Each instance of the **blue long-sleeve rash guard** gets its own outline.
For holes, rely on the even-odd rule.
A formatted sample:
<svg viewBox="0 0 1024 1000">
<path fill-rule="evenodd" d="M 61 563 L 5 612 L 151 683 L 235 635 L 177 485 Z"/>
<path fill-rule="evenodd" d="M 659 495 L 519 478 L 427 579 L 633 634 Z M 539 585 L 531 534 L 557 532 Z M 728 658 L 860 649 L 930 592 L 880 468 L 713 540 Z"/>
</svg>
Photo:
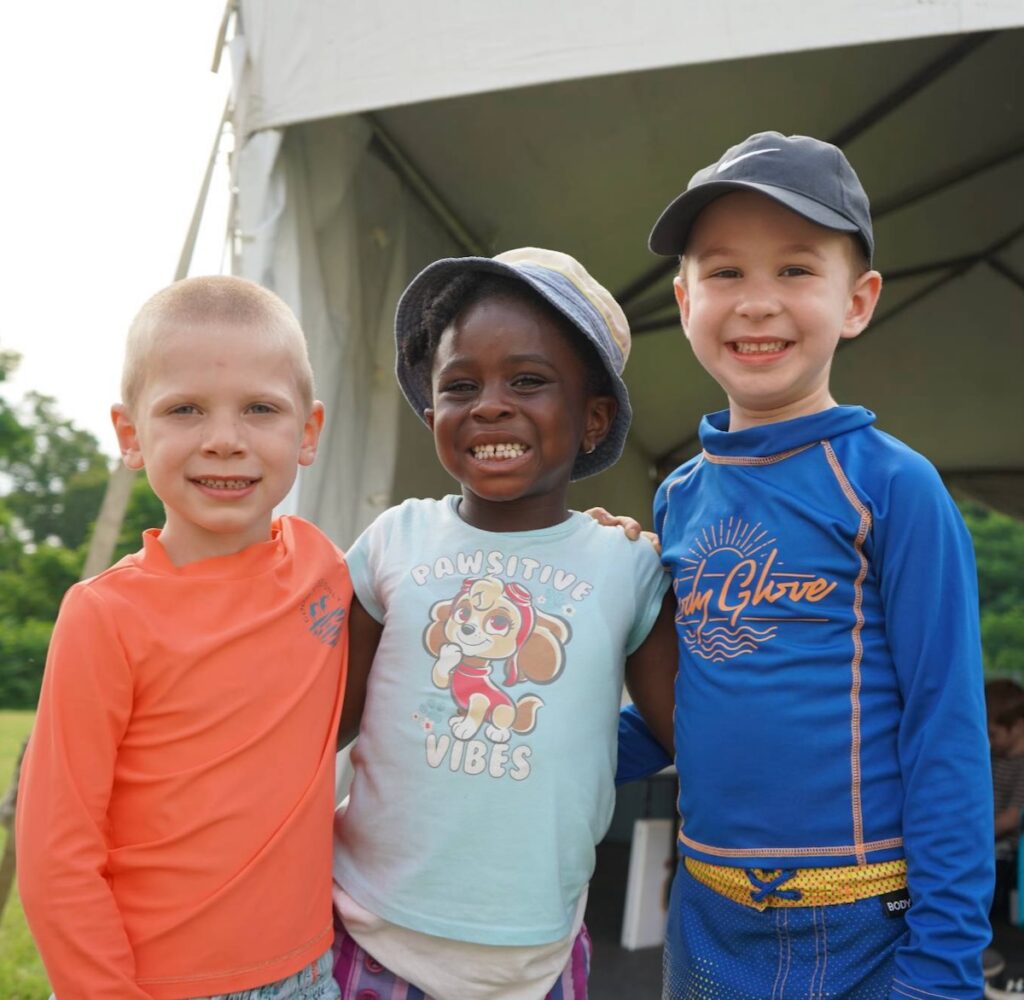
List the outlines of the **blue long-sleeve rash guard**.
<svg viewBox="0 0 1024 1000">
<path fill-rule="evenodd" d="M 701 422 L 702 453 L 668 476 L 655 497 L 655 522 L 677 599 L 680 663 L 676 689 L 676 763 L 680 780 L 681 852 L 717 864 L 779 868 L 845 865 L 906 858 L 912 905 L 907 917 L 908 942 L 898 951 L 892 996 L 974 997 L 981 994 L 980 952 L 989 939 L 988 912 L 992 880 L 992 804 L 981 664 L 975 565 L 969 534 L 934 468 L 917 453 L 873 427 L 874 415 L 861 407 L 834 407 L 819 414 L 729 433 L 727 412 L 709 415 Z M 620 719 L 619 781 L 650 774 L 669 761 L 634 711 L 627 708 Z"/>
</svg>

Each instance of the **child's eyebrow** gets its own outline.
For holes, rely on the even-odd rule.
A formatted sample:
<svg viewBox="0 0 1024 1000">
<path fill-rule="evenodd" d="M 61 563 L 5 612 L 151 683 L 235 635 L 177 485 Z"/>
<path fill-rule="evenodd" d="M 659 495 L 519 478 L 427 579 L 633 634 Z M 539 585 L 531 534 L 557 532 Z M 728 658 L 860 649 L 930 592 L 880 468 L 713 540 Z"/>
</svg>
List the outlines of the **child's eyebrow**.
<svg viewBox="0 0 1024 1000">
<path fill-rule="evenodd" d="M 157 409 L 186 403 L 203 404 L 208 402 L 209 392 L 200 390 L 192 391 L 185 389 L 173 389 L 152 398 L 151 405 Z M 292 401 L 289 395 L 273 389 L 261 389 L 257 387 L 250 391 L 241 393 L 250 403 L 269 403 L 279 407 L 292 407 Z"/>
<path fill-rule="evenodd" d="M 782 253 L 806 253 L 811 255 L 820 260 L 824 260 L 824 256 L 819 247 L 812 244 L 796 243 L 798 244 L 791 244 L 781 248 Z"/>
<path fill-rule="evenodd" d="M 549 367 L 555 367 L 550 358 L 543 355 L 528 353 L 526 354 L 520 354 L 510 355 L 505 358 L 506 363 L 517 364 L 540 364 Z"/>
<path fill-rule="evenodd" d="M 738 251 L 728 247 L 715 247 L 713 246 L 695 255 L 692 255 L 695 260 L 699 262 L 703 262 L 714 257 L 729 257 L 736 256 Z"/>
<path fill-rule="evenodd" d="M 824 256 L 819 247 L 812 244 L 800 243 L 793 243 L 780 247 L 778 252 L 782 254 L 794 254 L 805 253 L 811 255 L 820 260 L 824 260 Z M 697 254 L 694 259 L 699 262 L 718 257 L 735 257 L 740 255 L 741 251 L 727 246 L 713 246 Z"/>
<path fill-rule="evenodd" d="M 549 358 L 542 354 L 528 353 L 507 355 L 503 360 L 503 364 L 518 365 L 523 364 L 542 365 L 553 370 L 555 366 Z M 475 363 L 475 357 L 470 355 L 452 357 L 436 371 L 438 376 L 460 368 L 471 366 Z"/>
</svg>

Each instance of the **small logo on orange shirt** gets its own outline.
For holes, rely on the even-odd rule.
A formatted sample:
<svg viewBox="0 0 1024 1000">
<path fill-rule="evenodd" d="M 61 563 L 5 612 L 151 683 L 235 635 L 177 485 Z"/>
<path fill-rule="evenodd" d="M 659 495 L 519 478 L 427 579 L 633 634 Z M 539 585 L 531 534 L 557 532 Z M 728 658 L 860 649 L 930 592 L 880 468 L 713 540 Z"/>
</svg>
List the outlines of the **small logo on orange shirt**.
<svg viewBox="0 0 1024 1000">
<path fill-rule="evenodd" d="M 332 647 L 336 645 L 340 637 L 346 613 L 343 603 L 325 580 L 320 580 L 304 600 L 301 608 L 303 617 L 308 626 L 308 631 L 321 642 Z"/>
</svg>

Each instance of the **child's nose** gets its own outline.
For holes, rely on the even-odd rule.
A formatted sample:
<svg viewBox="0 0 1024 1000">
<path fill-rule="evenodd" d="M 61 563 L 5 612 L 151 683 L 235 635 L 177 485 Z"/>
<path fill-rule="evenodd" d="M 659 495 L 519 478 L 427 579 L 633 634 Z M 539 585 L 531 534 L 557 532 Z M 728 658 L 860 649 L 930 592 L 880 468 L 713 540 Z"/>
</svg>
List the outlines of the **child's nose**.
<svg viewBox="0 0 1024 1000">
<path fill-rule="evenodd" d="M 744 317 L 753 321 L 759 321 L 777 314 L 781 308 L 778 298 L 768 284 L 764 282 L 751 281 L 747 283 L 743 294 L 737 304 L 737 312 Z"/>
<path fill-rule="evenodd" d="M 241 453 L 245 451 L 244 439 L 239 422 L 232 417 L 226 417 L 212 418 L 208 423 L 202 444 L 203 451 L 208 454 L 222 456 Z"/>
<path fill-rule="evenodd" d="M 514 407 L 503 386 L 484 386 L 477 397 L 473 410 L 473 415 L 484 420 L 496 420 L 510 415 Z"/>
</svg>

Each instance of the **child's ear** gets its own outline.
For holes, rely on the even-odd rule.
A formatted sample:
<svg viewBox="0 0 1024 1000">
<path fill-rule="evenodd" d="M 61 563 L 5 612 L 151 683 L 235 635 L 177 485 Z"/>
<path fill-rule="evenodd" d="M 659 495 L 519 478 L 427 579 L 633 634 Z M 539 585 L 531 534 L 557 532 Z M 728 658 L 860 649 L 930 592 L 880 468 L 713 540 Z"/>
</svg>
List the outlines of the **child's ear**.
<svg viewBox="0 0 1024 1000">
<path fill-rule="evenodd" d="M 144 466 L 144 459 L 136 425 L 133 420 L 130 413 L 124 404 L 116 404 L 111 407 L 111 418 L 120 448 L 123 463 L 129 469 L 135 471 L 141 470 Z"/>
<path fill-rule="evenodd" d="M 681 324 L 687 337 L 689 336 L 687 330 L 689 318 L 690 305 L 687 288 L 682 275 L 677 275 L 673 281 L 673 288 L 680 315 Z"/>
<path fill-rule="evenodd" d="M 429 429 L 433 432 L 434 426 L 434 410 L 431 408 L 426 408 L 423 412 L 423 418 Z"/>
<path fill-rule="evenodd" d="M 883 280 L 879 271 L 869 270 L 863 273 L 855 280 L 851 289 L 849 303 L 841 333 L 842 339 L 852 339 L 859 335 L 869 325 L 880 295 Z"/>
<path fill-rule="evenodd" d="M 298 458 L 298 464 L 308 466 L 312 464 L 316 456 L 319 438 L 323 428 L 324 418 L 324 407 L 321 401 L 315 400 L 312 405 L 311 410 L 304 424 Z"/>
<path fill-rule="evenodd" d="M 590 453 L 602 442 L 609 432 L 618 410 L 617 400 L 612 396 L 602 395 L 590 397 L 587 404 L 586 424 L 583 439 L 581 443 L 581 450 L 586 453 Z"/>
</svg>

